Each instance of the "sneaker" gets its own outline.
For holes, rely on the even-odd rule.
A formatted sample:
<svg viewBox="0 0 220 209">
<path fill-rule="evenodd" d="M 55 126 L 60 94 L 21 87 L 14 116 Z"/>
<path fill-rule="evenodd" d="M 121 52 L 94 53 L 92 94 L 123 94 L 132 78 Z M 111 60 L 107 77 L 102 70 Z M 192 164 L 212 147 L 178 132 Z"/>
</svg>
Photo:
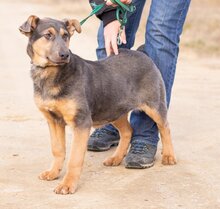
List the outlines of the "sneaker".
<svg viewBox="0 0 220 209">
<path fill-rule="evenodd" d="M 157 152 L 157 146 L 152 145 L 148 144 L 142 140 L 143 141 L 137 140 L 135 140 L 131 142 L 131 146 L 129 151 L 125 159 L 125 167 L 127 168 L 131 168 L 142 169 L 151 167 L 154 165 L 156 150 Z"/>
<path fill-rule="evenodd" d="M 95 130 L 90 137 L 88 141 L 87 149 L 90 151 L 106 151 L 110 149 L 111 147 L 116 146 L 118 145 L 120 137 L 119 138 L 119 133 L 112 132 L 108 130 L 103 127 Z"/>
</svg>

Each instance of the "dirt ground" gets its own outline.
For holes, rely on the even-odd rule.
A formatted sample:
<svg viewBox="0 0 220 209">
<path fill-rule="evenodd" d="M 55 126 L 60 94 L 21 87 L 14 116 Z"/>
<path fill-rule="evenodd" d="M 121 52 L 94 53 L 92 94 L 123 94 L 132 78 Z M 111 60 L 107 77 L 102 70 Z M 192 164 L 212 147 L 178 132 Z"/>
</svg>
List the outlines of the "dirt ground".
<svg viewBox="0 0 220 209">
<path fill-rule="evenodd" d="M 32 89 L 32 82 L 29 75 L 30 61 L 26 53 L 27 39 L 18 32 L 18 26 L 22 24 L 30 14 L 36 14 L 42 17 L 47 16 L 59 18 L 72 17 L 82 19 L 89 10 L 89 7 L 84 7 L 80 4 L 62 4 L 58 0 L 55 6 L 41 1 L 11 1 L 1 0 L 0 7 L 0 23 L 1 27 L 0 40 L 0 142 L 0 209 L 46 209 L 61 208 L 94 209 L 99 208 L 110 209 L 176 209 L 180 208 L 189 209 L 220 209 L 220 136 L 220 62 L 219 57 L 201 56 L 182 50 L 178 62 L 177 71 L 169 117 L 178 164 L 171 167 L 161 166 L 160 144 L 154 168 L 144 170 L 131 170 L 125 169 L 123 163 L 118 167 L 105 167 L 101 164 L 105 157 L 111 154 L 113 150 L 101 153 L 88 152 L 86 158 L 83 172 L 77 193 L 65 196 L 55 195 L 53 189 L 61 179 L 50 182 L 40 181 L 37 177 L 40 172 L 48 168 L 51 160 L 49 136 L 47 124 L 33 103 Z M 83 26 L 83 34 L 72 37 L 71 48 L 73 52 L 87 59 L 95 59 L 96 31 L 99 21 L 93 18 Z M 67 130 L 67 144 L 71 143 L 71 132 Z"/>
</svg>

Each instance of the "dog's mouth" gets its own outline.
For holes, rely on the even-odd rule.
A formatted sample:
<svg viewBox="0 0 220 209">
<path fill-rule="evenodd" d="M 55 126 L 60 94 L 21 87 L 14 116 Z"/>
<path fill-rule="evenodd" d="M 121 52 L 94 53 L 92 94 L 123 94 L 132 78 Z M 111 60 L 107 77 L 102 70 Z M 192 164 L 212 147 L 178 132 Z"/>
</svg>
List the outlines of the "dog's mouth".
<svg viewBox="0 0 220 209">
<path fill-rule="evenodd" d="M 64 59 L 66 60 L 54 60 L 48 57 L 46 57 L 48 61 L 52 64 L 57 65 L 63 65 L 69 63 L 70 59 L 71 58 Z"/>
</svg>

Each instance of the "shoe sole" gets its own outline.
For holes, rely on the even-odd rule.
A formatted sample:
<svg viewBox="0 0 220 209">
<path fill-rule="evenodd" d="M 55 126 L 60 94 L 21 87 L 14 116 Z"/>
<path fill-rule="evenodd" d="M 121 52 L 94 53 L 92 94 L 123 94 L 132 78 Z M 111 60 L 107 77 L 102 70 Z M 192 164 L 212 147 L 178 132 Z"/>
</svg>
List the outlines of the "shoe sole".
<svg viewBox="0 0 220 209">
<path fill-rule="evenodd" d="M 154 162 L 147 164 L 139 164 L 134 162 L 132 163 L 131 163 L 127 165 L 125 165 L 125 168 L 130 169 L 144 169 L 152 167 L 154 164 Z"/>
<path fill-rule="evenodd" d="M 87 146 L 87 150 L 90 151 L 100 152 L 109 150 L 110 149 L 113 147 L 118 145 L 118 142 L 116 142 L 110 145 L 111 146 L 101 148 L 96 146 Z"/>
</svg>

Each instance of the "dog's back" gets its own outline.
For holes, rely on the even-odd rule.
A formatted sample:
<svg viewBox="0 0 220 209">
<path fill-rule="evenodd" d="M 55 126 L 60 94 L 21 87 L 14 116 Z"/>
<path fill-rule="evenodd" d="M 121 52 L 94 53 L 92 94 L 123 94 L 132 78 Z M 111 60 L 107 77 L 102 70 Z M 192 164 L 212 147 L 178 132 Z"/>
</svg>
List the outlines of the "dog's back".
<svg viewBox="0 0 220 209">
<path fill-rule="evenodd" d="M 103 60 L 95 62 L 89 62 L 89 66 L 86 70 L 87 75 L 91 83 L 90 83 L 88 91 L 89 101 L 92 101 L 91 106 L 92 118 L 94 122 L 109 121 L 107 122 L 113 121 L 127 112 L 138 107 L 144 103 L 148 103 L 149 106 L 153 106 L 156 100 L 158 101 L 161 96 L 165 98 L 165 93 L 163 90 L 163 82 L 159 71 L 148 56 L 141 52 L 133 51 L 125 49 L 121 49 L 119 55 L 109 57 Z"/>
</svg>

